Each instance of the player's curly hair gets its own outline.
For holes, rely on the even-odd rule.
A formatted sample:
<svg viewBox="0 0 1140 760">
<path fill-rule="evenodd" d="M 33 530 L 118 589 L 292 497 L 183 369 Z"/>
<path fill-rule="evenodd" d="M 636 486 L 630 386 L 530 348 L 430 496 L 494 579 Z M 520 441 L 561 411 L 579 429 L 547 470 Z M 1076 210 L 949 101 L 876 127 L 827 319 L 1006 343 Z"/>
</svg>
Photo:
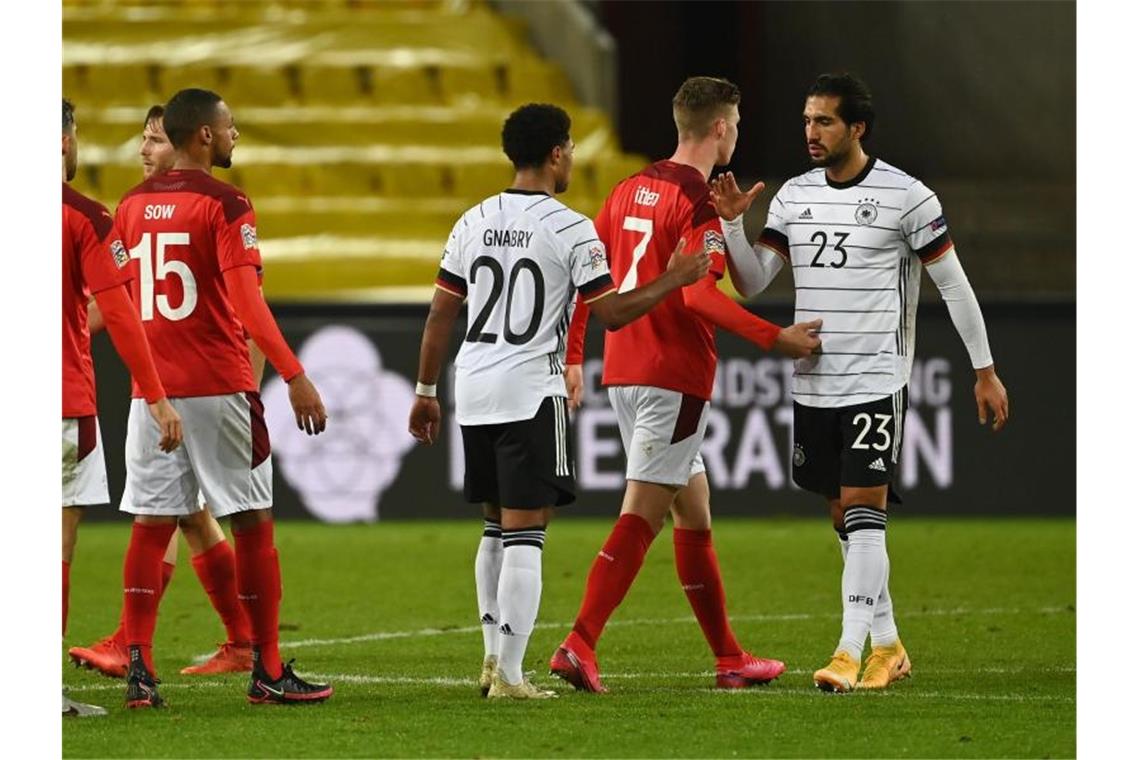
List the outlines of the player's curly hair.
<svg viewBox="0 0 1140 760">
<path fill-rule="evenodd" d="M 839 98 L 838 115 L 849 126 L 858 122 L 864 123 L 866 129 L 860 140 L 865 141 L 871 136 L 875 118 L 871 92 L 867 84 L 856 75 L 849 73 L 840 74 L 824 74 L 818 77 L 807 93 L 808 96 L 833 96 Z"/>
<path fill-rule="evenodd" d="M 67 131 L 73 127 L 75 123 L 74 108 L 73 104 L 67 99 L 63 97 L 62 102 L 62 130 Z"/>
<path fill-rule="evenodd" d="M 675 95 L 672 102 L 674 120 L 679 134 L 686 137 L 703 138 L 708 134 L 716 120 L 725 116 L 727 109 L 740 103 L 741 95 L 739 88 L 727 79 L 702 76 L 694 76 L 685 80 Z"/>
<path fill-rule="evenodd" d="M 178 149 L 184 148 L 189 139 L 201 126 L 212 123 L 215 119 L 217 106 L 222 100 L 221 96 L 210 90 L 194 88 L 179 90 L 165 105 L 162 119 L 164 130 L 173 146 Z"/>
<path fill-rule="evenodd" d="M 564 145 L 569 141 L 571 122 L 569 115 L 556 105 L 531 103 L 516 109 L 504 122 L 501 135 L 503 150 L 517 170 L 527 168 L 538 168 L 543 166 L 554 147 Z"/>
</svg>

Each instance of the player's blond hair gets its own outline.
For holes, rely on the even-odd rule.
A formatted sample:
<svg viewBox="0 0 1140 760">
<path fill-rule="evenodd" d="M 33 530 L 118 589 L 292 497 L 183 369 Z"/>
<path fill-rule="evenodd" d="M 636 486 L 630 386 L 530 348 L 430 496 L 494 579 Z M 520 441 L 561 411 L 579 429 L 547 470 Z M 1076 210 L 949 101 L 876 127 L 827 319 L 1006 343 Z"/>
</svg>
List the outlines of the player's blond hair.
<svg viewBox="0 0 1140 760">
<path fill-rule="evenodd" d="M 685 80 L 675 95 L 672 102 L 674 119 L 679 135 L 684 138 L 693 138 L 700 139 L 708 135 L 716 120 L 727 116 L 730 108 L 739 104 L 741 97 L 738 87 L 726 79 L 702 76 L 695 76 Z"/>
</svg>

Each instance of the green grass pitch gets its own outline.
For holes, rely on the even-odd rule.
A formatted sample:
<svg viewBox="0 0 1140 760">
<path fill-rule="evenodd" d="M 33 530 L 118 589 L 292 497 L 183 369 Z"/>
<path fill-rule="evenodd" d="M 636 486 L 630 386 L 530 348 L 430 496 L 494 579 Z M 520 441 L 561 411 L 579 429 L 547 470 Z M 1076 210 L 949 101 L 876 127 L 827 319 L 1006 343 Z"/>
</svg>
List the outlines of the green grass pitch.
<svg viewBox="0 0 1140 760">
<path fill-rule="evenodd" d="M 482 656 L 471 569 L 482 522 L 411 522 L 356 526 L 281 523 L 277 532 L 284 579 L 282 650 L 302 674 L 326 676 L 335 683 L 336 695 L 323 705 L 288 707 L 246 705 L 246 676 L 185 677 L 177 671 L 224 636 L 184 554 L 162 604 L 154 652 L 167 710 L 130 713 L 122 707 L 123 683 L 65 666 L 63 679 L 76 698 L 109 706 L 107 718 L 64 721 L 64 757 L 431 757 L 1073 757 L 1076 751 L 1075 524 L 1072 520 L 941 520 L 898 516 L 890 524 L 891 587 L 901 634 L 914 662 L 913 677 L 882 693 L 823 694 L 812 687 L 811 672 L 825 663 L 840 632 L 839 548 L 826 520 L 719 520 L 714 533 L 736 631 L 746 649 L 786 661 L 789 672 L 769 686 L 731 693 L 713 689 L 713 661 L 676 579 L 668 529 L 655 541 L 640 576 L 600 642 L 599 659 L 609 695 L 577 694 L 548 674 L 545 663 L 572 623 L 589 565 L 609 530 L 610 521 L 566 519 L 553 523 L 545 546 L 543 602 L 525 665 L 538 683 L 559 689 L 562 698 L 540 703 L 488 703 L 474 686 Z M 130 530 L 122 523 L 83 525 L 72 573 L 70 625 L 65 646 L 88 643 L 112 630 L 119 610 L 122 556 Z"/>
</svg>

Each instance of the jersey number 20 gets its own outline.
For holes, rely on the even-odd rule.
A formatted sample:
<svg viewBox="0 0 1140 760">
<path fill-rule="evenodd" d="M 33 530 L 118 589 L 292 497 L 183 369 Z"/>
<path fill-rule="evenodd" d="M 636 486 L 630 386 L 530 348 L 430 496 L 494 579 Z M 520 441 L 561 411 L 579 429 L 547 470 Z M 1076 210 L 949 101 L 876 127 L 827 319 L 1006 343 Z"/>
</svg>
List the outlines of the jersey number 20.
<svg viewBox="0 0 1140 760">
<path fill-rule="evenodd" d="M 506 287 L 506 299 L 503 321 L 503 334 L 507 342 L 513 345 L 521 345 L 530 341 L 537 333 L 540 326 L 544 302 L 545 284 L 541 269 L 535 261 L 523 258 L 518 260 L 511 269 Z M 488 270 L 492 279 L 489 297 L 473 321 L 466 337 L 467 342 L 497 343 L 498 336 L 495 332 L 482 332 L 504 291 L 504 270 L 499 261 L 489 256 L 478 256 L 471 265 L 470 278 L 472 285 L 476 282 L 480 269 Z M 532 275 L 534 291 L 533 308 L 529 323 L 523 333 L 515 333 L 509 323 L 516 283 L 523 269 L 529 271 Z"/>
<path fill-rule="evenodd" d="M 153 320 L 155 306 L 163 317 L 171 321 L 177 321 L 187 318 L 193 311 L 197 302 L 196 280 L 186 262 L 166 259 L 166 247 L 171 246 L 188 246 L 190 242 L 189 232 L 160 232 L 155 235 L 152 260 L 152 235 L 148 232 L 142 235 L 139 243 L 128 251 L 130 256 L 140 261 L 140 316 L 143 321 Z M 182 303 L 173 307 L 165 294 L 154 295 L 155 280 L 164 280 L 169 275 L 181 280 L 183 295 Z"/>
</svg>

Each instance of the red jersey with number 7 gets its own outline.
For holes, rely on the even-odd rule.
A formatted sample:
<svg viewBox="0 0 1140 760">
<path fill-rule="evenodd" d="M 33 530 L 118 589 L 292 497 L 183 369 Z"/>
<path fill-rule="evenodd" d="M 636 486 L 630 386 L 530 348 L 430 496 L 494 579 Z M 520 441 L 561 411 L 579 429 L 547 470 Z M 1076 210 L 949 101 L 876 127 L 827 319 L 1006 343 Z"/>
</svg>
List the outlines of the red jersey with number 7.
<svg viewBox="0 0 1140 760">
<path fill-rule="evenodd" d="M 228 299 L 222 273 L 236 267 L 251 266 L 261 270 L 254 212 L 249 199 L 237 188 L 198 170 L 172 170 L 148 179 L 127 193 L 118 206 L 115 223 L 129 252 L 133 296 L 143 322 L 158 371 L 169 397 L 194 397 L 256 391 L 243 327 Z M 136 398 L 142 396 L 136 382 L 131 391 Z"/>
<path fill-rule="evenodd" d="M 609 255 L 610 272 L 621 293 L 650 282 L 664 272 L 679 240 L 684 237 L 686 253 L 707 249 L 711 254 L 710 276 L 720 279 L 725 271 L 725 244 L 721 222 L 710 200 L 706 179 L 697 168 L 667 160 L 657 162 L 619 183 L 609 195 L 594 223 Z M 717 361 L 714 325 L 686 306 L 680 288 L 670 294 L 646 314 L 618 330 L 605 333 L 603 385 L 645 385 L 678 391 L 707 399 L 711 396 Z"/>
</svg>

